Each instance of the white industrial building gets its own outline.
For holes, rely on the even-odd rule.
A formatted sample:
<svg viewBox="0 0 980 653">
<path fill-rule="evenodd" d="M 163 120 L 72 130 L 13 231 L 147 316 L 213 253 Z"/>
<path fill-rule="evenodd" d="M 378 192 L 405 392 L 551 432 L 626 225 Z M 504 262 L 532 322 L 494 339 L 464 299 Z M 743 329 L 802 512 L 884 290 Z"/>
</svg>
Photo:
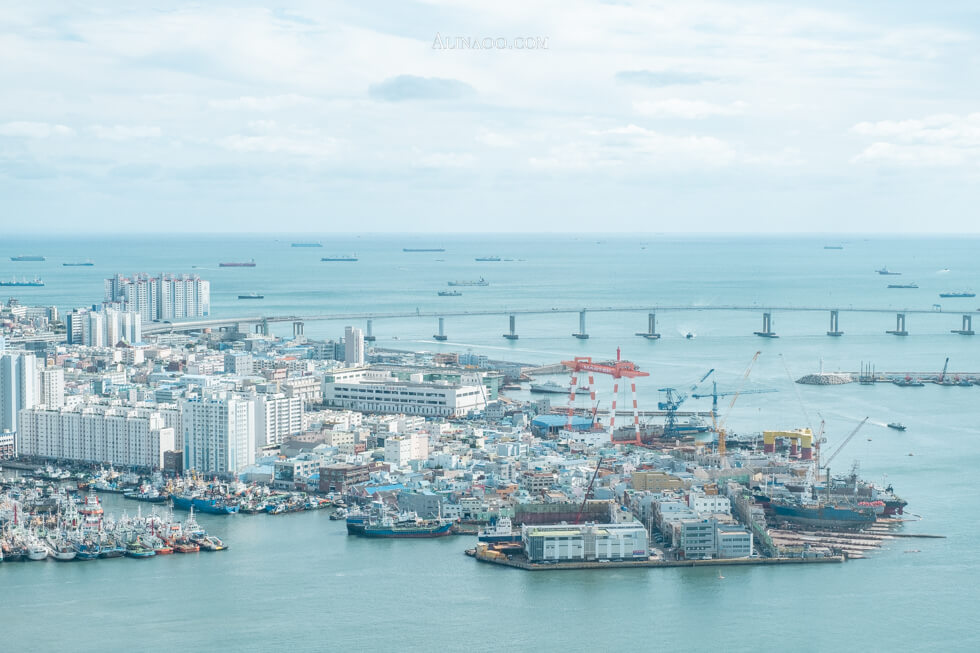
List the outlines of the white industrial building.
<svg viewBox="0 0 980 653">
<path fill-rule="evenodd" d="M 483 410 L 487 402 L 485 389 L 478 380 L 472 384 L 454 384 L 444 381 L 424 382 L 421 374 L 413 374 L 410 381 L 399 381 L 384 373 L 362 369 L 356 374 L 349 374 L 344 381 L 338 380 L 339 375 L 329 381 L 325 379 L 323 386 L 323 400 L 325 405 L 363 412 L 388 413 L 400 413 L 430 417 L 460 417 Z"/>
<path fill-rule="evenodd" d="M 592 561 L 646 559 L 649 555 L 647 530 L 638 521 L 614 524 L 554 525 L 522 526 L 522 540 L 527 558 L 532 562 Z"/>
<path fill-rule="evenodd" d="M 17 444 L 18 455 L 124 466 L 159 468 L 163 467 L 163 453 L 174 449 L 175 431 L 166 426 L 160 413 L 148 409 L 92 404 L 59 409 L 35 408 L 21 410 Z"/>
<path fill-rule="evenodd" d="M 186 399 L 181 403 L 184 457 L 184 469 L 204 473 L 235 474 L 255 462 L 255 437 L 254 400 L 227 395 L 201 398 Z"/>
</svg>

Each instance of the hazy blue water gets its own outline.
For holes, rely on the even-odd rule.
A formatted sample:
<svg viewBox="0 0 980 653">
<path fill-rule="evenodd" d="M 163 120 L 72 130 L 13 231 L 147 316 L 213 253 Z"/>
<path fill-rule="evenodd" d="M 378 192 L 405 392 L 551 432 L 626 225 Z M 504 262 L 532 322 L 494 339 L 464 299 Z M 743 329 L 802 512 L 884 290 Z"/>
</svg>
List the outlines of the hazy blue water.
<svg viewBox="0 0 980 653">
<path fill-rule="evenodd" d="M 415 318 L 374 323 L 380 346 L 475 352 L 530 362 L 550 362 L 573 355 L 614 356 L 616 347 L 653 375 L 639 384 L 641 407 L 654 407 L 658 387 L 688 385 L 713 366 L 720 384 L 732 388 L 757 349 L 763 351 L 747 387 L 780 389 L 779 393 L 742 396 L 727 420 L 737 430 L 792 428 L 826 419 L 829 452 L 866 415 L 873 419 L 833 464 L 842 470 L 858 459 L 866 478 L 889 480 L 923 519 L 906 530 L 946 534 L 946 540 L 896 540 L 867 560 L 827 567 L 730 569 L 720 581 L 712 570 L 663 570 L 534 574 L 483 566 L 461 555 L 472 539 L 378 543 L 345 537 L 342 525 L 318 514 L 201 519 L 233 545 L 223 554 L 71 565 L 0 564 L 0 631 L 9 650 L 51 650 L 69 632 L 74 650 L 200 648 L 250 650 L 340 648 L 459 649 L 550 648 L 710 648 L 726 650 L 975 650 L 980 644 L 975 624 L 977 512 L 976 476 L 980 388 L 813 387 L 793 385 L 789 379 L 817 369 L 821 356 L 827 369 L 857 370 L 861 361 L 873 361 L 881 371 L 938 371 L 947 355 L 954 370 L 980 373 L 980 340 L 948 334 L 959 322 L 959 314 L 909 316 L 909 338 L 886 336 L 895 316 L 841 314 L 842 338 L 827 338 L 827 313 L 776 313 L 777 341 L 750 335 L 762 325 L 760 313 L 700 312 L 658 315 L 662 341 L 648 342 L 631 335 L 645 328 L 646 314 L 589 314 L 590 341 L 573 340 L 577 315 L 518 316 L 519 342 L 503 341 L 507 318 L 447 318 L 448 343 L 434 344 L 435 320 Z M 977 239 L 844 239 L 845 250 L 822 250 L 837 239 L 519 237 L 321 237 L 323 249 L 292 249 L 287 237 L 136 238 L 116 241 L 3 239 L 0 243 L 0 277 L 41 274 L 48 287 L 2 294 L 66 308 L 102 300 L 102 278 L 116 272 L 198 271 L 212 282 L 213 314 L 220 315 L 507 307 L 673 304 L 815 305 L 977 309 L 977 299 L 939 300 L 938 292 L 980 287 Z M 482 277 L 492 283 L 453 299 L 435 296 L 448 280 Z M 324 322 L 305 326 L 308 337 L 338 337 L 344 323 Z M 219 260 L 257 260 L 255 269 L 217 269 Z M 7 257 L 22 253 L 47 255 L 46 263 L 11 263 Z M 356 264 L 318 262 L 322 255 L 356 253 Z M 443 246 L 444 254 L 406 254 L 403 247 Z M 95 268 L 61 268 L 61 261 L 93 258 Z M 896 279 L 918 282 L 919 290 L 885 290 Z M 254 290 L 267 296 L 262 302 L 238 302 L 237 294 Z M 909 425 L 903 434 L 882 427 L 895 418 Z M 475 263 L 484 254 L 525 261 Z M 903 277 L 881 277 L 873 271 L 885 264 Z M 690 402 L 684 407 L 707 408 L 708 402 Z"/>
</svg>

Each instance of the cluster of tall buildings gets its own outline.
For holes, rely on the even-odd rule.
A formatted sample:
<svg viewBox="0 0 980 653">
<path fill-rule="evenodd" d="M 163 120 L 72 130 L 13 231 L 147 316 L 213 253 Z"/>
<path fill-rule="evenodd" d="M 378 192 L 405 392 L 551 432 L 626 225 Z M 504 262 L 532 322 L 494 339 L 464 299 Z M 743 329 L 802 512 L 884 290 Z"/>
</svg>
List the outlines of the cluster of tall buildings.
<svg viewBox="0 0 980 653">
<path fill-rule="evenodd" d="M 180 319 L 206 316 L 210 314 L 210 283 L 196 275 L 178 275 L 162 274 L 155 277 L 143 273 L 128 277 L 119 274 L 105 280 L 105 304 L 110 305 L 118 305 L 121 310 L 128 312 L 136 312 L 146 321 Z"/>
<path fill-rule="evenodd" d="M 108 307 L 99 310 L 75 309 L 66 315 L 67 344 L 77 344 L 100 347 L 112 347 L 122 342 L 133 344 L 142 342 L 142 314 L 135 311 L 124 311 Z"/>
</svg>

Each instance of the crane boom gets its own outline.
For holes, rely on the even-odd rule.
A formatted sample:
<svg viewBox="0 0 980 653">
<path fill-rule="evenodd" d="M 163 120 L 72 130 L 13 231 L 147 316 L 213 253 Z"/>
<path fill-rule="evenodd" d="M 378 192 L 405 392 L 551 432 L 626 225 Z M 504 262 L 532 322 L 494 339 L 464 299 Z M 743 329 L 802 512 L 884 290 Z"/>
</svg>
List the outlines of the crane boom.
<svg viewBox="0 0 980 653">
<path fill-rule="evenodd" d="M 842 443 L 828 458 L 822 467 L 826 469 L 833 460 L 845 447 L 869 419 L 869 417 L 865 417 L 850 434 L 846 437 Z"/>
<path fill-rule="evenodd" d="M 947 372 L 949 360 L 949 357 L 946 357 L 946 358 L 942 372 L 939 377 L 939 383 L 943 383 L 944 380 Z"/>
<path fill-rule="evenodd" d="M 576 524 L 580 523 L 581 518 L 590 495 L 592 493 L 593 487 L 603 461 L 601 455 L 596 466 L 595 470 L 583 496 L 583 500 L 581 504 L 574 523 Z"/>
<path fill-rule="evenodd" d="M 726 413 L 721 422 L 717 425 L 716 429 L 718 433 L 718 453 L 723 462 L 725 459 L 725 435 L 724 426 L 736 401 L 741 393 L 741 389 L 748 377 L 756 361 L 761 354 L 761 351 L 757 351 L 752 358 L 736 389 L 727 409 Z"/>
</svg>

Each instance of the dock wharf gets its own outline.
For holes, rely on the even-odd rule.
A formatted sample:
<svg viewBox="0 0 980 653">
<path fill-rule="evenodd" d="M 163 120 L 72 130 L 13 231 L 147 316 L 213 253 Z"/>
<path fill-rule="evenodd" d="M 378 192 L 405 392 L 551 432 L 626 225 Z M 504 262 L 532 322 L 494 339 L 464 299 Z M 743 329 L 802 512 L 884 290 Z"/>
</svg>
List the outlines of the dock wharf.
<svg viewBox="0 0 980 653">
<path fill-rule="evenodd" d="M 467 549 L 464 554 L 482 562 L 531 571 L 645 568 L 704 567 L 735 566 L 818 564 L 843 563 L 846 557 L 839 555 L 807 558 L 799 557 L 765 558 L 712 559 L 704 560 L 673 560 L 651 559 L 612 561 L 607 562 L 587 561 L 543 563 L 532 563 L 521 557 L 491 556 L 481 555 L 477 549 Z"/>
</svg>

